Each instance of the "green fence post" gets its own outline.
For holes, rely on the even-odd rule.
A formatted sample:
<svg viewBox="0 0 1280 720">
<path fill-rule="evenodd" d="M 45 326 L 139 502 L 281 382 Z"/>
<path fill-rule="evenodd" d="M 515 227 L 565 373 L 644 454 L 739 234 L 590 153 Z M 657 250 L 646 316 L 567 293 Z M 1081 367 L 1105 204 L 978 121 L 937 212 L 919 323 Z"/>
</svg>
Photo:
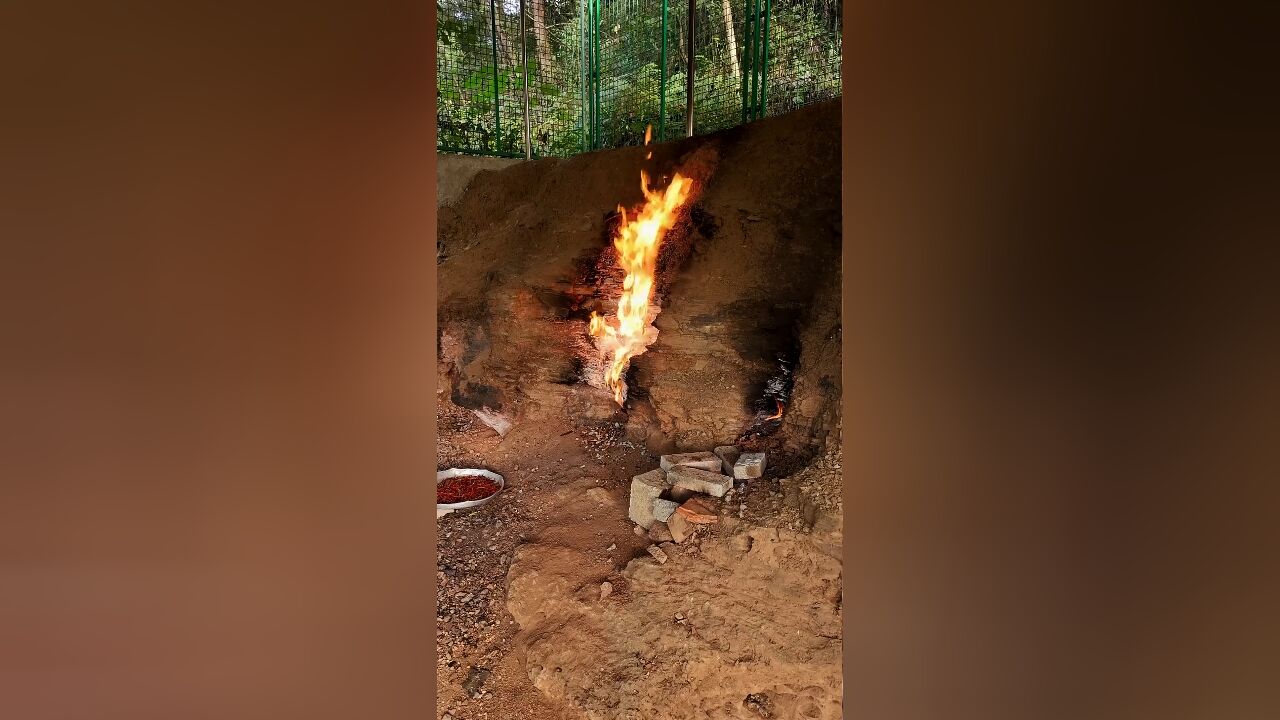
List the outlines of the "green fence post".
<svg viewBox="0 0 1280 720">
<path fill-rule="evenodd" d="M 665 139 L 665 123 L 666 89 L 665 85 L 667 68 L 666 57 L 668 8 L 668 0 L 662 0 L 661 31 L 661 40 L 660 109 L 658 140 L 661 141 Z"/>
<path fill-rule="evenodd" d="M 750 110 L 748 116 L 749 121 L 756 119 L 756 113 L 758 93 L 759 75 L 760 35 L 760 0 L 752 0 L 753 33 L 752 38 L 752 57 L 753 63 L 750 88 Z"/>
<path fill-rule="evenodd" d="M 491 30 L 493 66 L 495 129 L 495 152 L 501 152 L 501 136 L 499 90 L 498 57 L 498 41 L 496 23 L 496 0 L 490 0 L 491 10 Z"/>
<path fill-rule="evenodd" d="M 593 30 L 594 40 L 593 44 L 595 65 L 593 76 L 593 100 L 595 109 L 594 134 L 594 149 L 599 149 L 602 145 L 600 134 L 601 127 L 600 96 L 600 79 L 601 75 L 600 50 L 600 22 L 601 8 L 599 0 L 592 0 L 593 6 Z"/>
<path fill-rule="evenodd" d="M 748 95 L 749 75 L 752 71 L 751 43 L 753 23 L 751 15 L 751 0 L 744 0 L 744 8 L 743 12 L 744 22 L 744 31 L 742 41 L 742 60 L 741 87 L 742 114 L 741 122 L 746 123 L 749 119 L 749 99 Z"/>
<path fill-rule="evenodd" d="M 772 0 L 766 0 L 762 38 L 763 53 L 762 55 L 760 73 L 761 73 L 758 118 L 764 118 L 767 113 L 766 95 L 768 76 L 769 44 L 769 32 Z"/>
</svg>

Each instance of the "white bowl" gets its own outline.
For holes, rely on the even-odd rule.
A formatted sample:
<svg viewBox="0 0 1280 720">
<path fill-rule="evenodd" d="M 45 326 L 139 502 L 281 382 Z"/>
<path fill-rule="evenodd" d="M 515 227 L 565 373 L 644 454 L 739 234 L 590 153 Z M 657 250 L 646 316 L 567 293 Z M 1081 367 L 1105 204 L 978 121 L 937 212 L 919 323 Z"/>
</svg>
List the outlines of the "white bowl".
<svg viewBox="0 0 1280 720">
<path fill-rule="evenodd" d="M 478 507 L 488 502 L 505 488 L 505 482 L 502 476 L 487 470 L 475 468 L 452 468 L 437 472 L 437 484 L 446 479 L 454 477 L 470 475 L 479 475 L 494 481 L 499 485 L 498 490 L 489 496 L 482 499 L 455 503 L 437 503 L 437 518 L 456 510 L 473 508 Z"/>
</svg>

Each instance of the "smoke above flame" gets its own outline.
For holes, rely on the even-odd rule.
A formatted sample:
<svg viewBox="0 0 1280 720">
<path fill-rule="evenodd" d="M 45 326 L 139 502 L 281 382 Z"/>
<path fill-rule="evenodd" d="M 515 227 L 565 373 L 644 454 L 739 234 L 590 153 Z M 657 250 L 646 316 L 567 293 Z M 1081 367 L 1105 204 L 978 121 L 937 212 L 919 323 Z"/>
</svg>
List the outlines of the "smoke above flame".
<svg viewBox="0 0 1280 720">
<path fill-rule="evenodd" d="M 655 283 L 656 263 L 663 238 L 676 222 L 679 211 L 689 198 L 692 185 L 691 179 L 676 173 L 668 186 L 662 191 L 650 190 L 648 174 L 641 170 L 641 186 L 646 202 L 633 217 L 629 217 L 625 208 L 619 206 L 621 225 L 614 240 L 618 263 L 625 274 L 616 314 L 611 322 L 597 313 L 592 313 L 589 330 L 601 348 L 613 356 L 605 372 L 605 384 L 613 392 L 615 401 L 622 405 L 626 397 L 626 387 L 623 377 L 632 358 L 645 352 L 651 339 L 647 340 L 651 300 Z"/>
</svg>

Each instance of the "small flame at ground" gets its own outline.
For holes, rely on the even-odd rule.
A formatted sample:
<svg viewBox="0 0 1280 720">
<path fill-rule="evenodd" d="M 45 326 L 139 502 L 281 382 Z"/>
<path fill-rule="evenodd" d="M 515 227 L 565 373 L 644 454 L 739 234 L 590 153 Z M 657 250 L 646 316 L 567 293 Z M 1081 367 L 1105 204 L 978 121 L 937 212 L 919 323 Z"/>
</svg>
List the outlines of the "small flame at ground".
<svg viewBox="0 0 1280 720">
<path fill-rule="evenodd" d="M 599 315 L 592 312 L 589 331 L 591 336 L 608 340 L 602 347 L 612 346 L 612 361 L 605 373 L 605 382 L 619 404 L 624 404 L 627 389 L 622 379 L 631 359 L 647 350 L 645 339 L 656 272 L 656 262 L 661 244 L 666 233 L 675 223 L 678 211 L 689 198 L 692 182 L 678 173 L 663 192 L 650 190 L 648 174 L 641 171 L 641 183 L 646 202 L 634 218 L 629 219 L 626 210 L 618 206 L 623 220 L 614 242 L 618 255 L 618 263 L 626 273 L 617 311 L 616 325 L 612 325 Z"/>
<path fill-rule="evenodd" d="M 781 400 L 777 400 L 777 413 L 764 419 L 767 421 L 781 419 L 785 408 L 785 404 Z"/>
</svg>

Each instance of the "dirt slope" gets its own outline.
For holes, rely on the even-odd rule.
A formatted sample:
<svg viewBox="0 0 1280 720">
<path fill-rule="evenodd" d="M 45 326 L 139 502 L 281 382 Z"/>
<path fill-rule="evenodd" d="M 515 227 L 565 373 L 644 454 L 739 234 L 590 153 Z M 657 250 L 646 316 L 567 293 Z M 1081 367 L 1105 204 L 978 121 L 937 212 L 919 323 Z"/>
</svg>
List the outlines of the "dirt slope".
<svg viewBox="0 0 1280 720">
<path fill-rule="evenodd" d="M 653 160 L 645 160 L 646 148 L 629 148 L 530 162 L 475 176 L 463 197 L 440 213 L 440 320 L 444 378 L 455 404 L 474 409 L 487 407 L 516 423 L 552 418 L 567 403 L 578 416 L 607 420 L 617 409 L 596 392 L 575 392 L 572 383 L 581 378 L 581 368 L 570 349 L 585 337 L 588 313 L 609 300 L 589 270 L 609 243 L 611 217 L 617 204 L 632 207 L 641 200 L 639 173 L 645 167 L 658 178 L 697 163 L 696 201 L 667 242 L 676 258 L 667 257 L 661 279 L 657 343 L 632 363 L 631 433 L 652 450 L 705 447 L 731 441 L 754 422 L 765 382 L 779 371 L 779 355 L 794 356 L 806 336 L 821 345 L 838 333 L 840 225 L 839 103 L 828 103 L 717 134 L 653 147 Z M 818 372 L 800 389 L 811 395 L 785 423 L 784 434 L 793 449 L 813 450 L 833 428 L 830 407 L 839 392 L 838 358 L 815 347 L 801 371 Z"/>
</svg>

